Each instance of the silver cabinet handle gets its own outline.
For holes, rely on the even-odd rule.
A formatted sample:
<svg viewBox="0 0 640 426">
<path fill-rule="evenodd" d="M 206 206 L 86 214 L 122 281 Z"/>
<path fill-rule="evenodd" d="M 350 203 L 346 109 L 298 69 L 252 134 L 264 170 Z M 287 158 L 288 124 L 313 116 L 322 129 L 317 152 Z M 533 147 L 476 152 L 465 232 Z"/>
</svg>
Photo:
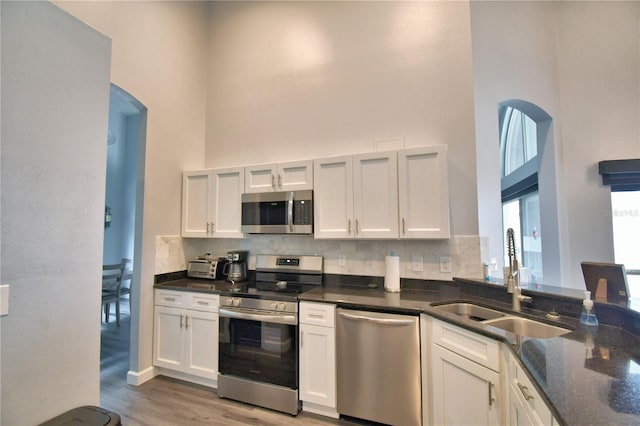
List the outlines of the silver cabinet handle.
<svg viewBox="0 0 640 426">
<path fill-rule="evenodd" d="M 346 319 L 357 321 L 364 321 L 371 322 L 376 324 L 391 325 L 399 325 L 397 326 L 406 325 L 411 325 L 415 323 L 415 321 L 411 319 L 401 319 L 379 318 L 368 317 L 370 316 L 349 314 L 342 312 L 338 315 Z"/>
<path fill-rule="evenodd" d="M 351 219 L 348 219 L 348 235 L 351 235 Z"/>
<path fill-rule="evenodd" d="M 358 234 L 359 232 L 359 221 L 356 217 L 355 222 L 355 234 Z"/>
<path fill-rule="evenodd" d="M 278 174 L 278 186 L 281 190 L 282 188 L 282 179 L 280 174 Z"/>
<path fill-rule="evenodd" d="M 406 234 L 405 219 L 403 216 L 402 221 L 402 232 L 404 236 Z"/>
<path fill-rule="evenodd" d="M 495 401 L 495 399 L 493 396 L 493 384 L 492 382 L 488 382 L 488 384 L 489 406 L 491 407 Z"/>
<path fill-rule="evenodd" d="M 517 385 L 519 389 L 527 402 L 534 399 L 534 396 L 528 393 L 528 389 L 525 385 L 524 387 L 520 382 L 517 382 Z"/>
<path fill-rule="evenodd" d="M 183 328 L 184 315 L 181 314 L 180 317 L 180 328 Z"/>
<path fill-rule="evenodd" d="M 189 327 L 189 316 L 185 315 L 185 329 L 188 329 Z"/>
<path fill-rule="evenodd" d="M 198 305 L 202 305 L 207 306 L 209 305 L 209 302 L 204 301 L 200 300 L 196 302 Z"/>
<path fill-rule="evenodd" d="M 166 301 L 175 302 L 176 299 L 173 297 L 165 297 L 164 300 Z"/>
<path fill-rule="evenodd" d="M 303 345 L 303 339 L 304 333 L 301 329 L 300 336 L 300 346 L 302 349 Z"/>
<path fill-rule="evenodd" d="M 272 174 L 272 187 L 275 191 L 276 186 L 275 183 L 275 175 Z"/>
</svg>

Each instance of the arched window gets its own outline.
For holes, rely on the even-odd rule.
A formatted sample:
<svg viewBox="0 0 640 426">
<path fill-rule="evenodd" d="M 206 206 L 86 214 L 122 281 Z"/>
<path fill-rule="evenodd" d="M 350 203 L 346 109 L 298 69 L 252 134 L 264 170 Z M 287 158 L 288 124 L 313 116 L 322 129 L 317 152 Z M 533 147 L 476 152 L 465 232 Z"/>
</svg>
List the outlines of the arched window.
<svg viewBox="0 0 640 426">
<path fill-rule="evenodd" d="M 501 173 L 501 196 L 503 215 L 503 236 L 508 228 L 513 228 L 516 239 L 521 244 L 516 244 L 520 266 L 529 268 L 531 282 L 542 282 L 542 257 L 540 203 L 538 188 L 538 125 L 536 121 L 522 110 L 508 104 L 502 104 L 499 109 Z M 505 254 L 505 265 L 509 264 Z"/>
</svg>

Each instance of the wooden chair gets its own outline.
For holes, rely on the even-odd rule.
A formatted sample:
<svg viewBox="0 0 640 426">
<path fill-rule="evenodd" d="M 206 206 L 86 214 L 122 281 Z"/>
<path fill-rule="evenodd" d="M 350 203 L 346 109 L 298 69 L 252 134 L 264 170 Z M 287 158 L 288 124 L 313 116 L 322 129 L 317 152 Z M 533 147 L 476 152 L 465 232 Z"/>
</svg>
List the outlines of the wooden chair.
<svg viewBox="0 0 640 426">
<path fill-rule="evenodd" d="M 120 298 L 124 295 L 130 295 L 130 284 L 132 277 L 132 259 L 123 258 L 120 264 L 103 265 L 103 276 L 102 299 L 102 304 L 104 308 L 105 322 L 108 323 L 110 316 L 110 304 L 115 302 L 116 312 L 116 322 L 119 327 L 120 323 Z M 123 283 L 129 280 L 129 286 L 124 286 Z M 129 309 L 130 307 L 130 299 L 129 301 Z"/>
<path fill-rule="evenodd" d="M 120 322 L 120 308 L 119 303 L 122 273 L 121 264 L 111 264 L 107 265 L 103 265 L 102 282 L 102 305 L 104 310 L 105 322 L 108 323 L 110 315 L 110 304 L 113 302 L 116 306 L 116 321 L 118 326 Z"/>
</svg>

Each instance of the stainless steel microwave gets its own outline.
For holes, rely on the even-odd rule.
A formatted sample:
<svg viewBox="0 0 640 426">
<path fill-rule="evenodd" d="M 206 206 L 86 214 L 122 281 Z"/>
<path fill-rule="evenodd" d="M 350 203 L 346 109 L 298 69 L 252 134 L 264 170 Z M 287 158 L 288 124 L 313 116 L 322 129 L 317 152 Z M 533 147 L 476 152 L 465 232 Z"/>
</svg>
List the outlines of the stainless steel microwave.
<svg viewBox="0 0 640 426">
<path fill-rule="evenodd" d="M 301 190 L 298 191 L 255 193 L 246 193 L 242 195 L 242 232 L 253 234 L 313 234 L 313 190 Z"/>
</svg>

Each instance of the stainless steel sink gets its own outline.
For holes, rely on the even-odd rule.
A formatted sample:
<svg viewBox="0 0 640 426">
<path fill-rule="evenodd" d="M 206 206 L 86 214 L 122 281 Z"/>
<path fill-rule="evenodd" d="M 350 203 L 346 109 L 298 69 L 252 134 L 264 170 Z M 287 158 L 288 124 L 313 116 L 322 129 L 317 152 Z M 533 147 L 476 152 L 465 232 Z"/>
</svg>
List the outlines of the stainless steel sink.
<svg viewBox="0 0 640 426">
<path fill-rule="evenodd" d="M 438 311 L 451 313 L 466 318 L 477 321 L 485 321 L 505 317 L 507 314 L 503 312 L 495 310 L 471 303 L 459 302 L 454 302 L 452 303 L 447 303 L 435 306 L 431 306 Z"/>
<path fill-rule="evenodd" d="M 571 332 L 571 330 L 525 318 L 512 316 L 506 316 L 504 317 L 485 321 L 482 323 L 519 335 L 534 338 L 550 338 L 560 336 Z"/>
</svg>

